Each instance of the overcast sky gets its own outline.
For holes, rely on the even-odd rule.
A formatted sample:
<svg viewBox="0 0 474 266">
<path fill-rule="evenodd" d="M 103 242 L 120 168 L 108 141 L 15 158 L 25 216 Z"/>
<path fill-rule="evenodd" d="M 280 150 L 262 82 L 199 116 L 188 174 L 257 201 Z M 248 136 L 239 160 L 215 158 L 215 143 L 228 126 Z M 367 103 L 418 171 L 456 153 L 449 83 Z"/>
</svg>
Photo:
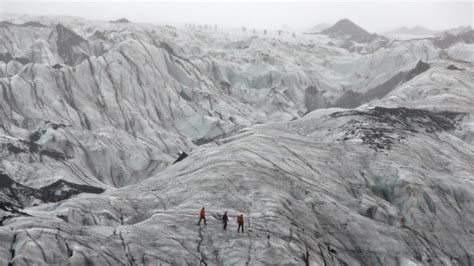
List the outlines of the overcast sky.
<svg viewBox="0 0 474 266">
<path fill-rule="evenodd" d="M 222 27 L 233 27 L 246 26 L 250 28 L 279 28 L 284 25 L 297 29 L 307 29 L 314 25 L 325 22 L 333 23 L 342 18 L 348 18 L 365 29 L 372 32 L 379 32 L 403 26 L 411 27 L 419 25 L 438 30 L 461 26 L 474 25 L 473 15 L 474 7 L 473 1 L 445 1 L 441 2 L 425 1 L 396 1 L 384 0 L 375 2 L 359 1 L 342 2 L 338 1 L 295 2 L 197 2 L 157 2 L 115 1 L 111 2 L 71 1 L 58 1 L 54 2 L 38 0 L 32 2 L 0 0 L 0 12 L 24 14 L 59 15 L 69 15 L 98 20 L 110 20 L 125 17 L 134 22 L 144 22 L 160 24 L 194 23 L 199 24 L 217 24 Z"/>
</svg>

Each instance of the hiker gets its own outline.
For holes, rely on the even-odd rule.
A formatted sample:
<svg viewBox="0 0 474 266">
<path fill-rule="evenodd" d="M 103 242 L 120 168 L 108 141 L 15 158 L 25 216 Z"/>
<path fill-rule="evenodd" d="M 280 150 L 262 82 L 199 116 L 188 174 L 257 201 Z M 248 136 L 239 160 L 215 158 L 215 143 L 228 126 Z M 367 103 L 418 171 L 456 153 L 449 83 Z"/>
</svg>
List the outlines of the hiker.
<svg viewBox="0 0 474 266">
<path fill-rule="evenodd" d="M 240 230 L 242 227 L 242 233 L 244 233 L 244 221 L 243 214 L 239 214 L 241 215 L 237 216 L 238 232 L 238 234 Z"/>
<path fill-rule="evenodd" d="M 205 207 L 202 207 L 201 211 L 200 209 L 200 218 L 198 224 L 199 226 L 201 222 L 203 219 L 204 221 L 205 226 L 206 224 L 205 211 Z"/>
<path fill-rule="evenodd" d="M 227 212 L 226 210 L 222 218 L 223 224 L 223 229 L 226 230 L 228 221 L 228 217 Z"/>
<path fill-rule="evenodd" d="M 178 157 L 174 163 L 172 164 L 175 164 L 180 161 L 187 157 L 188 155 L 183 151 L 182 151 L 178 153 Z"/>
</svg>

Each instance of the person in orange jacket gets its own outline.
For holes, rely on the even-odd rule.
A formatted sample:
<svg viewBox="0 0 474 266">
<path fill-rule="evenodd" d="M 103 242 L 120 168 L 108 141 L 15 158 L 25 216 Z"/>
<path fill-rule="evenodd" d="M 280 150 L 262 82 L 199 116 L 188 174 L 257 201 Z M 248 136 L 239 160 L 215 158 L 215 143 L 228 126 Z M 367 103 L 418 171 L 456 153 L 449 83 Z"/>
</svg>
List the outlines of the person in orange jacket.
<svg viewBox="0 0 474 266">
<path fill-rule="evenodd" d="M 244 221 L 243 214 L 239 214 L 241 215 L 237 216 L 238 232 L 239 234 L 240 229 L 242 229 L 242 233 L 244 233 Z"/>
<path fill-rule="evenodd" d="M 201 222 L 203 219 L 204 221 L 205 226 L 206 224 L 205 211 L 205 207 L 202 207 L 200 211 L 200 218 L 198 224 L 199 226 Z"/>
</svg>

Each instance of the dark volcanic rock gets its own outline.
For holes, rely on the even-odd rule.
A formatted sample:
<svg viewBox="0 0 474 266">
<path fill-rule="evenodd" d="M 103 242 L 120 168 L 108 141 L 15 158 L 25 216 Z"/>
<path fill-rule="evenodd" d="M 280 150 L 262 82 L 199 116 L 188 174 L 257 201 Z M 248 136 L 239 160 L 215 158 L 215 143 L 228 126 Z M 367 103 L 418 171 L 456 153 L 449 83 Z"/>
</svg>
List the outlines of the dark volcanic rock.
<svg viewBox="0 0 474 266">
<path fill-rule="evenodd" d="M 45 156 L 49 157 L 56 160 L 64 160 L 67 158 L 65 154 L 59 151 L 54 150 L 50 149 L 42 149 L 40 152 L 40 160 L 42 160 L 42 157 Z"/>
<path fill-rule="evenodd" d="M 0 208 L 7 211 L 14 212 L 18 212 L 18 209 L 20 209 L 30 205 L 36 201 L 40 201 L 42 197 L 41 192 L 35 189 L 22 185 L 18 183 L 12 179 L 6 174 L 0 171 Z"/>
<path fill-rule="evenodd" d="M 456 67 L 458 66 L 452 65 L 450 65 L 446 68 L 449 70 L 459 70 L 463 71 L 466 69 L 460 68 Z"/>
<path fill-rule="evenodd" d="M 23 153 L 27 153 L 27 150 L 24 149 L 20 147 L 18 147 L 10 143 L 7 145 L 5 146 L 7 146 L 7 150 L 11 153 L 16 154 Z"/>
<path fill-rule="evenodd" d="M 93 187 L 94 186 L 76 184 L 62 180 L 59 180 L 51 184 L 43 187 L 38 190 L 42 192 L 42 200 L 46 202 L 55 202 L 70 198 L 71 196 L 76 195 L 82 193 L 88 193 L 99 194 L 105 191 L 103 188 Z"/>
<path fill-rule="evenodd" d="M 405 138 L 407 134 L 415 133 L 421 130 L 428 133 L 433 134 L 439 131 L 449 131 L 455 129 L 457 123 L 460 117 L 465 115 L 461 113 L 447 112 L 437 113 L 425 110 L 402 108 L 389 108 L 377 107 L 367 111 L 360 111 L 354 110 L 332 113 L 331 115 L 334 119 L 343 116 L 353 116 L 356 118 L 348 122 L 344 127 L 346 132 L 342 140 L 345 141 L 356 137 L 361 138 L 363 142 L 376 150 L 386 149 L 390 149 L 393 143 L 397 142 Z M 370 123 L 366 123 L 364 119 L 369 119 Z"/>
<path fill-rule="evenodd" d="M 58 63 L 50 67 L 57 70 L 63 68 L 64 66 Z"/>
<path fill-rule="evenodd" d="M 26 186 L 19 183 L 10 178 L 8 175 L 0 171 L 0 209 L 12 212 L 18 212 L 18 209 L 21 209 L 39 202 L 55 202 L 67 199 L 75 195 L 82 193 L 88 193 L 99 194 L 106 191 L 102 188 L 85 185 L 76 184 L 62 180 L 59 180 L 49 185 L 37 189 Z"/>
</svg>

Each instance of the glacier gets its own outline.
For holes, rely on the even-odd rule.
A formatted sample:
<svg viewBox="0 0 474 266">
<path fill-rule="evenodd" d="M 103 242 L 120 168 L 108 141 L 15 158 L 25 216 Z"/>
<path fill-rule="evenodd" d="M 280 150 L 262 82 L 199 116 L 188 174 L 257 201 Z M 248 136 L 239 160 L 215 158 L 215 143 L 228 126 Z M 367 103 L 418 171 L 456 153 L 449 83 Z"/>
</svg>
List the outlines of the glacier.
<svg viewBox="0 0 474 266">
<path fill-rule="evenodd" d="M 239 30 L 161 26 L 119 20 L 111 22 L 93 21 L 72 17 L 2 15 L 0 26 L 0 146 L 0 265 L 156 265 L 160 264 L 223 265 L 474 265 L 474 71 L 472 55 L 474 42 L 472 29 L 416 40 L 395 40 L 369 33 L 346 19 L 319 33 L 299 34 L 295 37 L 289 34 L 243 32 Z M 244 214 L 246 233 L 237 234 L 237 214 Z M 207 209 L 207 225 L 196 226 L 202 205 Z M 229 213 L 230 223 L 227 231 L 222 230 L 220 218 L 225 211 Z M 185 151 L 189 156 L 173 165 L 180 151 Z"/>
</svg>

